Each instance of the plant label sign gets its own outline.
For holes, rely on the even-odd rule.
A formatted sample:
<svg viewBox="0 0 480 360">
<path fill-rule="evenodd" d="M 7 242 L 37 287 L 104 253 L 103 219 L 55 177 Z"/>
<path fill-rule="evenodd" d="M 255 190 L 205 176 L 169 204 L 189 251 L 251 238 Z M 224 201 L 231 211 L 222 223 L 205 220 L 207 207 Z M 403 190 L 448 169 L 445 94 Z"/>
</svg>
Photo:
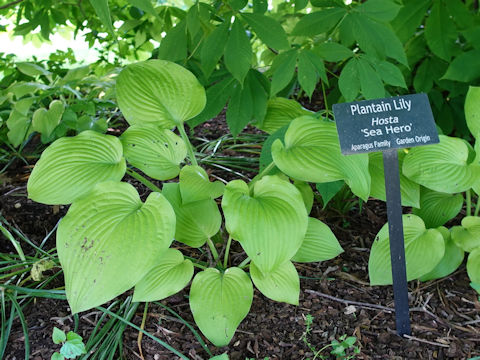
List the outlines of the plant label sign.
<svg viewBox="0 0 480 360">
<path fill-rule="evenodd" d="M 413 94 L 395 97 L 332 105 L 335 117 L 341 150 L 344 155 L 382 151 L 383 155 L 389 236 L 396 323 L 397 333 L 401 336 L 411 333 L 409 314 L 408 292 L 402 214 L 399 169 L 397 149 L 439 143 L 439 138 L 429 103 L 427 94 Z"/>
<path fill-rule="evenodd" d="M 383 151 L 391 149 L 412 147 L 438 143 L 439 139 L 437 131 L 427 95 L 422 93 L 379 99 L 332 105 L 335 117 L 342 155 Z"/>
</svg>

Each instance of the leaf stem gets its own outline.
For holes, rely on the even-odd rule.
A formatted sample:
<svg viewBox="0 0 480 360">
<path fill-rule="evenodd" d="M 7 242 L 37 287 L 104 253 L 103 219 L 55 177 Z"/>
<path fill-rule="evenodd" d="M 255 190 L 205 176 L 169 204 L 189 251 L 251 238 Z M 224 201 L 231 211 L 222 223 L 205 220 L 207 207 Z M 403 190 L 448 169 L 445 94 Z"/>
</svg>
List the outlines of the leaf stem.
<svg viewBox="0 0 480 360">
<path fill-rule="evenodd" d="M 219 256 L 214 244 L 213 243 L 210 238 L 207 238 L 207 243 L 209 247 L 215 261 L 217 261 L 217 260 Z"/>
<path fill-rule="evenodd" d="M 466 192 L 466 216 L 471 216 L 471 191 L 469 188 Z"/>
<path fill-rule="evenodd" d="M 249 184 L 249 188 L 252 188 L 255 183 L 273 170 L 275 167 L 276 166 L 274 162 L 273 161 L 263 169 L 260 173 L 255 176 Z"/>
<path fill-rule="evenodd" d="M 480 209 L 480 194 L 477 198 L 477 200 L 476 207 L 474 212 L 474 216 L 478 216 Z"/>
<path fill-rule="evenodd" d="M 207 267 L 200 264 L 196 263 L 192 261 L 193 266 L 197 267 L 204 270 L 208 268 Z"/>
<path fill-rule="evenodd" d="M 162 191 L 161 189 L 144 177 L 133 170 L 129 168 L 126 169 L 127 174 L 128 174 L 134 178 L 139 181 L 151 190 L 155 192 L 157 192 L 161 193 Z"/>
<path fill-rule="evenodd" d="M 177 126 L 181 136 L 187 147 L 187 150 L 189 155 L 189 159 L 192 165 L 196 166 L 198 165 L 193 148 L 193 147 L 186 133 L 185 128 L 183 122 Z"/>
<path fill-rule="evenodd" d="M 228 257 L 231 244 L 232 238 L 230 234 L 227 241 L 226 250 L 225 250 L 223 266 L 226 269 L 228 265 Z"/>
<path fill-rule="evenodd" d="M 248 256 L 245 260 L 240 263 L 238 267 L 242 269 L 245 268 L 250 262 L 251 260 Z"/>
</svg>

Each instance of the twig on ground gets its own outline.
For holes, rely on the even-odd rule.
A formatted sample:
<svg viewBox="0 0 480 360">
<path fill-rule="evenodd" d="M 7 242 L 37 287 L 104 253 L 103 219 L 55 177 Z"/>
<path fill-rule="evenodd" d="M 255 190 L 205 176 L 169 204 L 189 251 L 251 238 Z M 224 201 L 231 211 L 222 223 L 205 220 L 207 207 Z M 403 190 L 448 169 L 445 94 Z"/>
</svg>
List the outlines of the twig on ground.
<svg viewBox="0 0 480 360">
<path fill-rule="evenodd" d="M 329 295 L 316 291 L 307 289 L 305 292 L 322 297 L 326 298 L 330 300 L 343 303 L 349 305 L 356 305 L 356 306 L 365 308 L 370 309 L 375 309 L 384 311 L 389 312 L 395 312 L 395 309 L 388 307 L 374 304 L 354 301 L 339 298 Z"/>
<path fill-rule="evenodd" d="M 416 341 L 432 345 L 442 347 L 448 348 L 451 346 L 449 345 L 443 344 L 431 341 L 430 341 L 413 336 L 407 335 L 403 335 L 403 337 L 407 339 Z"/>
</svg>

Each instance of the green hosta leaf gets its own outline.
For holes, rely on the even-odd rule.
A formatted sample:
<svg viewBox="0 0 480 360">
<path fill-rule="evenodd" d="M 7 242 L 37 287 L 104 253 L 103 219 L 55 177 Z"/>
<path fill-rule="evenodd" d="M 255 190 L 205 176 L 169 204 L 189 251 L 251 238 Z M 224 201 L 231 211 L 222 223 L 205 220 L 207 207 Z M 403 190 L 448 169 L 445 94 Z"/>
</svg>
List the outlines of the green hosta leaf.
<svg viewBox="0 0 480 360">
<path fill-rule="evenodd" d="M 328 260 L 335 257 L 344 251 L 340 245 L 337 239 L 329 227 L 319 220 L 315 218 L 309 217 L 307 232 L 300 248 L 292 259 L 295 262 L 315 262 Z"/>
<path fill-rule="evenodd" d="M 360 84 L 361 91 L 365 99 L 372 99 L 381 98 L 385 96 L 385 91 L 382 80 L 370 63 L 366 60 L 361 57 L 357 59 L 357 67 Z"/>
<path fill-rule="evenodd" d="M 456 193 L 465 191 L 469 189 L 473 186 L 474 182 L 480 175 L 478 164 L 468 164 L 469 150 L 465 142 L 461 139 L 439 135 L 440 143 L 424 147 L 418 147 L 411 149 L 405 157 L 403 165 L 403 174 L 410 179 L 428 188 L 439 192 L 450 193 Z"/>
<path fill-rule="evenodd" d="M 343 187 L 345 183 L 342 179 L 337 181 L 321 183 L 317 183 L 316 186 L 317 191 L 319 192 L 322 198 L 323 205 L 323 209 L 326 209 L 325 208 L 329 202 Z"/>
<path fill-rule="evenodd" d="M 272 65 L 275 69 L 272 76 L 271 95 L 273 98 L 277 93 L 288 85 L 292 79 L 295 71 L 297 58 L 297 50 L 289 50 L 289 51 L 279 54 L 275 59 Z"/>
<path fill-rule="evenodd" d="M 310 213 L 313 206 L 314 196 L 313 191 L 311 187 L 308 183 L 301 181 L 295 180 L 294 183 L 295 187 L 299 190 L 303 198 L 307 213 L 308 214 Z"/>
<path fill-rule="evenodd" d="M 393 20 L 397 15 L 401 7 L 392 0 L 368 0 L 355 8 L 355 10 L 375 20 L 383 22 L 389 22 Z"/>
<path fill-rule="evenodd" d="M 124 155 L 128 162 L 139 169 L 152 178 L 160 180 L 166 180 L 174 178 L 178 175 L 180 171 L 179 164 L 185 159 L 187 152 L 184 141 L 170 130 L 164 129 L 151 125 L 142 126 L 132 125 L 120 137 L 123 147 Z"/>
<path fill-rule="evenodd" d="M 471 252 L 468 257 L 467 264 L 467 272 L 470 279 L 472 283 L 476 284 L 480 284 L 480 248 L 477 248 Z M 479 292 L 480 292 L 478 287 L 475 289 Z"/>
<path fill-rule="evenodd" d="M 313 12 L 302 17 L 293 30 L 291 35 L 296 35 L 313 36 L 322 33 L 327 32 L 335 26 L 338 22 L 346 13 L 346 9 L 334 7 L 334 8 L 327 9 Z"/>
<path fill-rule="evenodd" d="M 85 131 L 74 137 L 67 137 L 56 140 L 44 151 L 31 174 L 27 184 L 28 196 L 35 201 L 47 204 L 68 204 L 90 192 L 94 185 L 106 180 L 120 181 L 125 174 L 126 166 L 120 141 L 114 136 L 100 134 L 93 131 Z"/>
<path fill-rule="evenodd" d="M 286 132 L 288 128 L 288 124 L 284 126 L 270 135 L 268 137 L 263 143 L 261 152 L 260 157 L 260 161 L 259 172 L 262 171 L 274 161 L 271 154 L 271 147 L 273 143 L 276 139 L 280 139 L 283 141 Z M 271 175 L 275 174 L 279 172 L 278 168 L 274 167 L 267 175 Z"/>
<path fill-rule="evenodd" d="M 295 267 L 289 260 L 272 272 L 264 275 L 257 267 L 253 261 L 250 265 L 250 274 L 253 282 L 262 294 L 271 299 L 279 302 L 283 302 L 295 305 L 299 305 L 300 280 Z"/>
<path fill-rule="evenodd" d="M 426 188 L 421 188 L 420 201 L 419 209 L 413 209 L 413 213 L 421 217 L 425 223 L 427 228 L 435 228 L 443 225 L 448 221 L 456 217 L 462 208 L 464 201 L 462 194 L 449 194 L 433 191 Z"/>
<path fill-rule="evenodd" d="M 416 279 L 428 273 L 433 270 L 444 256 L 445 246 L 443 237 L 440 231 L 433 229 L 426 229 L 422 219 L 414 215 L 403 215 L 403 223 L 407 277 L 408 281 Z M 392 280 L 388 224 L 387 222 L 380 230 L 372 246 L 368 265 L 370 281 L 371 285 L 392 285 Z"/>
<path fill-rule="evenodd" d="M 252 49 L 249 38 L 247 36 L 245 30 L 238 19 L 236 19 L 232 26 L 228 40 L 226 44 L 224 56 L 225 65 L 232 75 L 242 84 L 246 75 L 251 67 L 252 59 Z"/>
<path fill-rule="evenodd" d="M 278 21 L 268 16 L 256 13 L 243 13 L 242 17 L 254 31 L 257 35 L 268 47 L 279 50 L 283 50 L 287 49 L 291 46 L 288 41 L 287 36 L 283 28 Z"/>
<path fill-rule="evenodd" d="M 51 75 L 51 72 L 45 69 L 41 66 L 37 64 L 33 63 L 25 62 L 19 62 L 15 64 L 19 71 L 28 76 L 33 77 L 34 77 L 42 75 L 46 76 Z"/>
<path fill-rule="evenodd" d="M 52 337 L 52 339 L 55 344 L 59 344 L 65 341 L 66 341 L 66 336 L 65 332 L 60 329 L 56 327 L 54 327 Z"/>
<path fill-rule="evenodd" d="M 370 175 L 368 171 L 368 154 L 345 156 L 341 154 L 336 128 L 334 123 L 315 119 L 310 117 L 301 117 L 292 121 L 285 135 L 284 143 L 277 139 L 272 146 L 272 155 L 275 163 L 280 170 L 292 178 L 305 181 L 318 183 L 345 180 L 355 194 L 366 201 L 370 192 Z"/>
<path fill-rule="evenodd" d="M 202 69 L 204 73 L 207 78 L 210 76 L 223 54 L 227 41 L 228 37 L 229 23 L 225 22 L 220 25 L 207 37 L 203 46 L 202 47 L 200 54 Z M 207 96 L 208 99 L 208 93 Z"/>
<path fill-rule="evenodd" d="M 468 127 L 473 136 L 477 138 L 480 134 L 480 87 L 470 86 L 466 96 L 464 110 L 465 108 L 465 116 Z"/>
<path fill-rule="evenodd" d="M 453 54 L 454 43 L 457 38 L 457 33 L 455 25 L 453 21 L 448 14 L 447 9 L 444 5 L 442 0 L 435 0 L 425 24 L 425 38 L 429 47 L 433 53 L 445 61 L 449 61 Z"/>
<path fill-rule="evenodd" d="M 199 166 L 188 165 L 183 167 L 180 173 L 180 190 L 183 204 L 186 204 L 201 200 L 210 199 L 214 199 L 221 196 L 224 191 L 225 186 L 221 181 L 210 182 L 207 172 Z"/>
<path fill-rule="evenodd" d="M 30 126 L 31 124 L 31 117 L 29 113 L 29 110 L 34 101 L 34 98 L 26 98 L 18 101 L 13 107 L 6 122 L 9 132 L 7 133 L 8 139 L 14 147 L 18 147 L 26 138 L 33 130 Z"/>
<path fill-rule="evenodd" d="M 471 252 L 476 248 L 480 246 L 480 217 L 476 216 L 467 216 L 462 219 L 461 224 L 463 226 L 455 226 L 451 229 L 452 235 L 451 233 L 452 238 L 456 245 L 462 249 L 467 252 Z"/>
<path fill-rule="evenodd" d="M 206 102 L 205 91 L 193 74 L 184 68 L 174 63 L 162 60 L 148 60 L 148 61 L 131 64 L 124 68 L 117 79 L 116 91 L 118 104 L 123 114 L 130 125 L 139 124 L 157 124 L 165 128 L 170 128 L 192 118 L 201 112 Z"/>
<path fill-rule="evenodd" d="M 57 236 L 57 250 L 64 273 L 67 298 L 73 313 L 84 311 L 110 300 L 134 286 L 154 266 L 156 261 L 172 242 L 175 229 L 175 214 L 167 199 L 159 193 L 151 193 L 144 204 L 134 187 L 126 183 L 108 181 L 97 185 L 88 195 L 74 202 L 58 227 Z"/>
<path fill-rule="evenodd" d="M 168 183 L 163 185 L 163 189 L 162 193 L 168 200 L 174 209 L 176 217 L 176 223 L 175 240 L 196 248 L 204 245 L 207 240 L 219 231 L 222 221 L 221 214 L 215 201 L 210 199 L 203 200 L 183 205 L 179 183 Z"/>
<path fill-rule="evenodd" d="M 175 294 L 181 290 L 189 283 L 193 276 L 194 270 L 192 262 L 184 258 L 182 254 L 179 250 L 171 249 L 167 249 L 156 261 L 155 266 L 147 272 L 147 274 L 135 285 L 135 289 L 132 301 L 136 302 L 141 301 L 156 301 L 161 300 Z"/>
<path fill-rule="evenodd" d="M 227 230 L 233 238 L 239 241 L 247 254 L 261 271 L 265 274 L 275 271 L 278 266 L 291 259 L 302 243 L 307 227 L 307 215 L 302 196 L 295 186 L 290 183 L 275 176 L 266 176 L 254 184 L 251 196 L 247 183 L 240 180 L 231 181 L 226 187 L 222 202 Z"/>
<path fill-rule="evenodd" d="M 480 49 L 470 50 L 472 51 L 463 52 L 458 56 L 453 59 L 450 63 L 448 68 L 446 72 L 442 77 L 442 79 L 458 81 L 464 82 L 468 83 L 477 80 L 480 76 Z"/>
<path fill-rule="evenodd" d="M 303 115 L 308 115 L 313 113 L 303 108 L 300 103 L 299 103 L 294 100 L 279 97 L 277 98 L 273 98 L 268 101 L 266 114 L 263 123 L 257 125 L 258 128 L 271 134 L 288 124 L 294 119 Z"/>
<path fill-rule="evenodd" d="M 321 57 L 327 61 L 332 62 L 336 62 L 345 60 L 353 56 L 353 51 L 350 49 L 338 43 L 332 42 L 327 42 L 318 45 L 312 50 L 316 53 Z"/>
<path fill-rule="evenodd" d="M 226 346 L 232 338 L 238 326 L 248 313 L 250 309 L 253 299 L 253 286 L 247 274 L 239 268 L 234 267 L 226 270 L 223 274 L 216 269 L 210 268 L 197 274 L 192 283 L 190 293 L 190 306 L 195 322 L 206 337 L 217 347 Z"/>
<path fill-rule="evenodd" d="M 98 16 L 104 25 L 107 29 L 109 33 L 110 33 L 113 37 L 115 32 L 113 27 L 109 8 L 108 4 L 108 0 L 90 0 L 90 2 L 92 6 L 95 10 Z"/>
<path fill-rule="evenodd" d="M 444 240 L 445 246 L 445 252 L 444 256 L 434 269 L 430 272 L 420 277 L 420 281 L 425 281 L 432 280 L 445 277 L 449 275 L 455 271 L 459 267 L 463 261 L 464 257 L 464 251 L 455 245 L 455 244 L 451 238 L 450 230 L 442 226 L 437 228 L 442 234 Z"/>
<path fill-rule="evenodd" d="M 383 157 L 382 153 L 378 152 L 369 154 L 369 170 L 371 177 L 371 189 L 370 196 L 386 202 L 385 184 L 383 162 Z M 410 180 L 402 174 L 401 169 L 405 156 L 405 152 L 401 151 L 398 152 L 400 173 L 400 185 L 402 205 L 412 207 L 420 207 L 420 185 Z"/>
<path fill-rule="evenodd" d="M 59 100 L 53 100 L 50 104 L 48 110 L 44 108 L 37 109 L 33 114 L 32 125 L 34 130 L 42 134 L 42 136 L 49 137 L 60 122 L 65 108 L 63 102 Z"/>
<path fill-rule="evenodd" d="M 338 83 L 339 89 L 346 101 L 350 102 L 354 100 L 357 96 L 360 91 L 360 78 L 359 80 L 357 61 L 356 59 L 350 59 L 341 71 Z"/>
</svg>

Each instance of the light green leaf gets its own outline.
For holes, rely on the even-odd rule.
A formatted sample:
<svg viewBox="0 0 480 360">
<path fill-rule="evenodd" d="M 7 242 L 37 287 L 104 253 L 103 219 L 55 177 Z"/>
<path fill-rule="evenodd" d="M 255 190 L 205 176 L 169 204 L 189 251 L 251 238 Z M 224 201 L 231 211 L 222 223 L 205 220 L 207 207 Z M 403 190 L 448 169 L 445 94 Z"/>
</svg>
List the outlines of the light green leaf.
<svg viewBox="0 0 480 360">
<path fill-rule="evenodd" d="M 386 202 L 385 184 L 383 162 L 383 156 L 381 152 L 369 153 L 369 170 L 371 177 L 371 189 L 370 196 Z M 400 179 L 400 186 L 402 205 L 412 207 L 420 207 L 420 185 L 406 178 L 401 171 L 403 162 L 405 157 L 405 151 L 398 151 Z"/>
<path fill-rule="evenodd" d="M 299 305 L 300 280 L 295 267 L 289 260 L 279 266 L 276 270 L 270 273 L 264 274 L 258 269 L 253 261 L 250 265 L 250 274 L 253 282 L 260 292 L 265 296 L 275 301 L 289 303 L 287 304 Z"/>
<path fill-rule="evenodd" d="M 365 99 L 372 99 L 381 98 L 385 96 L 385 91 L 382 80 L 370 63 L 361 57 L 357 59 L 357 65 L 358 73 L 360 84 L 361 91 Z"/>
<path fill-rule="evenodd" d="M 467 272 L 470 279 L 472 283 L 479 284 L 480 284 L 480 248 L 476 248 L 469 254 L 467 262 Z M 480 292 L 478 288 L 476 290 Z"/>
<path fill-rule="evenodd" d="M 64 356 L 57 352 L 54 352 L 51 357 L 51 360 L 64 360 L 65 358 Z"/>
<path fill-rule="evenodd" d="M 51 75 L 51 72 L 45 69 L 41 66 L 37 64 L 33 63 L 25 62 L 18 62 L 14 65 L 16 65 L 19 71 L 28 76 L 33 77 L 39 76 L 42 75 L 46 76 Z"/>
<path fill-rule="evenodd" d="M 232 75 L 242 84 L 246 75 L 251 67 L 252 59 L 252 49 L 249 38 L 247 36 L 244 28 L 241 24 L 240 20 L 236 19 L 232 26 L 228 40 L 225 48 L 224 57 L 225 65 Z"/>
<path fill-rule="evenodd" d="M 95 10 L 99 18 L 104 25 L 112 36 L 115 36 L 115 32 L 113 27 L 109 8 L 108 1 L 109 0 L 90 0 L 90 3 Z"/>
<path fill-rule="evenodd" d="M 444 240 L 441 232 L 435 229 L 426 229 L 422 219 L 414 215 L 403 215 L 403 223 L 405 250 L 406 268 L 408 281 L 416 279 L 428 273 L 434 269 L 443 257 L 445 249 Z M 370 285 L 392 285 L 392 280 L 390 250 L 388 222 L 380 230 L 372 246 L 368 265 L 370 281 Z"/>
<path fill-rule="evenodd" d="M 377 72 L 385 83 L 390 85 L 402 87 L 406 89 L 407 88 L 404 77 L 402 73 L 398 67 L 387 61 L 381 61 L 376 64 L 376 70 Z"/>
<path fill-rule="evenodd" d="M 229 23 L 226 21 L 215 28 L 215 29 L 206 39 L 201 49 L 200 56 L 202 67 L 204 73 L 207 78 L 211 75 L 223 54 L 227 42 L 229 30 Z M 207 96 L 208 99 L 208 93 Z"/>
<path fill-rule="evenodd" d="M 262 124 L 255 124 L 260 129 L 271 134 L 288 124 L 294 119 L 303 115 L 308 115 L 313 113 L 303 108 L 300 103 L 299 103 L 294 100 L 279 97 L 270 99 L 267 104 L 267 111 L 264 120 Z"/>
<path fill-rule="evenodd" d="M 274 271 L 279 266 L 292 258 L 302 243 L 307 227 L 307 215 L 302 196 L 295 186 L 290 183 L 275 176 L 266 176 L 254 184 L 251 194 L 246 183 L 240 180 L 234 180 L 227 184 L 223 198 L 222 203 L 227 231 L 235 239 L 239 241 L 247 254 L 261 271 L 265 274 Z"/>
<path fill-rule="evenodd" d="M 308 215 L 311 211 L 313 206 L 314 199 L 314 196 L 313 191 L 311 187 L 308 183 L 301 181 L 296 180 L 294 181 L 294 185 L 301 193 L 306 209 Z"/>
<path fill-rule="evenodd" d="M 337 239 L 329 227 L 319 220 L 315 218 L 309 217 L 307 232 L 300 248 L 291 260 L 295 262 L 316 262 L 329 260 L 337 256 L 344 251 Z"/>
<path fill-rule="evenodd" d="M 186 204 L 201 200 L 210 199 L 214 199 L 221 196 L 224 191 L 225 186 L 221 181 L 210 182 L 207 172 L 199 166 L 187 165 L 182 168 L 179 178 L 180 180 L 179 185 L 183 204 Z"/>
<path fill-rule="evenodd" d="M 448 68 L 446 72 L 442 77 L 442 79 L 451 80 L 469 83 L 474 81 L 480 78 L 480 49 L 463 52 L 451 61 Z"/>
<path fill-rule="evenodd" d="M 250 309 L 253 299 L 253 286 L 247 274 L 239 268 L 234 267 L 226 270 L 223 274 L 216 269 L 210 268 L 197 274 L 192 283 L 190 293 L 190 306 L 195 322 L 206 337 L 217 347 L 226 346 L 231 340 L 238 326 L 248 313 Z"/>
<path fill-rule="evenodd" d="M 28 195 L 32 200 L 46 204 L 68 204 L 90 192 L 94 185 L 106 180 L 120 181 L 125 174 L 126 166 L 120 141 L 114 136 L 100 134 L 89 129 L 74 137 L 65 137 L 57 140 L 48 147 L 42 154 L 30 176 L 27 185 Z"/>
<path fill-rule="evenodd" d="M 54 327 L 52 335 L 52 339 L 55 344 L 59 344 L 65 341 L 66 341 L 66 336 L 65 332 L 60 329 L 56 327 Z"/>
<path fill-rule="evenodd" d="M 292 35 L 296 35 L 313 36 L 318 34 L 327 32 L 333 28 L 338 22 L 346 13 L 346 9 L 334 7 L 334 8 L 327 9 L 313 12 L 309 14 L 303 16 L 292 31 Z"/>
<path fill-rule="evenodd" d="M 249 84 L 245 82 L 243 87 L 238 84 L 236 84 L 231 96 L 226 113 L 226 119 L 229 129 L 233 136 L 237 136 L 251 120 L 253 115 L 253 99 Z"/>
<path fill-rule="evenodd" d="M 136 7 L 153 16 L 157 17 L 158 15 L 150 0 L 128 0 L 129 3 Z"/>
<path fill-rule="evenodd" d="M 262 41 L 269 47 L 278 50 L 283 50 L 287 49 L 291 46 L 288 41 L 287 36 L 283 28 L 279 22 L 273 18 L 268 16 L 256 13 L 243 13 L 242 17 L 248 24 Z"/>
<path fill-rule="evenodd" d="M 398 4 L 391 0 L 368 0 L 354 9 L 359 12 L 363 15 L 365 15 L 375 20 L 382 22 L 390 22 L 396 17 L 398 13 L 401 8 Z"/>
<path fill-rule="evenodd" d="M 359 80 L 357 61 L 356 59 L 350 59 L 341 71 L 338 83 L 340 91 L 347 102 L 353 101 L 357 96 L 360 91 L 360 78 Z"/>
<path fill-rule="evenodd" d="M 75 359 L 76 357 L 86 353 L 85 345 L 83 344 L 81 336 L 76 335 L 80 338 L 76 338 L 69 340 L 67 340 L 63 345 L 60 350 L 60 353 L 67 359 Z M 73 332 L 69 332 L 70 335 L 70 333 L 74 334 Z M 67 337 L 68 339 L 68 334 Z"/>
<path fill-rule="evenodd" d="M 37 91 L 42 90 L 48 90 L 50 87 L 47 85 L 39 83 L 29 82 L 17 82 L 7 88 L 7 94 L 10 93 L 14 94 L 17 100 L 28 94 L 34 95 Z"/>
<path fill-rule="evenodd" d="M 368 154 L 361 154 L 346 156 L 341 154 L 335 123 L 319 120 L 305 116 L 293 120 L 286 133 L 284 143 L 278 139 L 272 144 L 272 155 L 275 163 L 282 172 L 295 179 L 317 183 L 344 180 L 356 195 L 367 201 L 370 191 L 370 175 L 368 171 Z"/>
<path fill-rule="evenodd" d="M 425 24 L 425 38 L 429 47 L 434 54 L 446 61 L 450 61 L 453 54 L 454 45 L 457 38 L 457 33 L 455 25 L 448 13 L 447 9 L 444 5 L 442 0 L 435 0 Z"/>
<path fill-rule="evenodd" d="M 129 163 L 141 170 L 150 177 L 160 180 L 166 180 L 174 178 L 179 174 L 180 170 L 179 164 L 186 158 L 187 150 L 184 141 L 170 130 L 160 128 L 153 125 L 138 126 L 140 125 L 131 125 L 120 137 L 123 147 L 124 156 Z"/>
<path fill-rule="evenodd" d="M 455 244 L 451 238 L 450 230 L 442 226 L 436 229 L 442 233 L 445 245 L 445 252 L 444 256 L 434 269 L 430 272 L 420 277 L 420 281 L 425 281 L 437 279 L 445 277 L 449 275 L 455 271 L 459 267 L 463 261 L 464 257 L 464 251 L 455 245 Z"/>
<path fill-rule="evenodd" d="M 196 248 L 203 246 L 207 240 L 218 232 L 222 222 L 222 218 L 216 202 L 210 199 L 202 200 L 187 204 L 182 204 L 182 199 L 180 191 L 180 187 L 178 183 L 167 183 L 163 185 L 162 194 L 166 197 L 174 209 L 176 217 L 176 223 L 175 240 Z"/>
<path fill-rule="evenodd" d="M 443 225 L 448 221 L 456 217 L 462 208 L 464 201 L 462 194 L 449 194 L 433 191 L 426 188 L 422 188 L 420 194 L 420 202 L 419 206 L 414 206 L 420 209 L 413 209 L 413 213 L 421 217 L 425 223 L 427 228 L 435 228 Z"/>
<path fill-rule="evenodd" d="M 454 226 L 451 230 L 452 234 L 451 235 L 453 240 L 457 246 L 467 252 L 471 252 L 476 248 L 480 246 L 480 217 L 476 216 L 467 216 L 462 219 L 461 224 L 463 226 Z"/>
<path fill-rule="evenodd" d="M 218 355 L 210 358 L 209 360 L 229 360 L 228 354 L 227 353 L 223 353 L 225 354 Z"/>
<path fill-rule="evenodd" d="M 477 138 L 480 134 L 480 87 L 470 86 L 467 93 L 464 106 L 465 112 L 465 116 L 468 128 L 474 137 Z"/>
<path fill-rule="evenodd" d="M 278 55 L 273 61 L 272 68 L 275 68 L 272 78 L 271 93 L 272 97 L 276 95 L 277 93 L 288 85 L 292 79 L 295 71 L 297 58 L 297 50 L 289 50 Z"/>
<path fill-rule="evenodd" d="M 403 165 L 403 174 L 410 179 L 428 188 L 439 192 L 450 193 L 456 193 L 465 191 L 471 188 L 480 175 L 480 171 L 478 165 L 474 164 L 468 164 L 469 150 L 465 142 L 461 139 L 439 135 L 440 143 L 423 147 L 418 147 L 412 148 L 406 156 Z"/>
<path fill-rule="evenodd" d="M 9 130 L 7 134 L 9 140 L 14 147 L 18 147 L 26 138 L 33 130 L 30 126 L 31 124 L 31 118 L 29 114 L 28 115 L 29 109 L 33 101 L 28 98 L 19 100 L 14 106 L 6 122 L 7 126 Z M 24 113 L 21 109 L 19 112 L 22 103 L 28 103 L 28 108 Z"/>
<path fill-rule="evenodd" d="M 338 180 L 338 181 L 319 183 L 316 184 L 316 188 L 317 190 L 320 194 L 322 198 L 323 205 L 323 209 L 325 209 L 330 200 L 342 189 L 345 183 L 343 180 Z"/>
<path fill-rule="evenodd" d="M 59 100 L 53 100 L 50 104 L 48 110 L 44 108 L 40 108 L 35 111 L 33 115 L 32 122 L 32 126 L 34 130 L 40 133 L 45 137 L 49 137 L 60 122 L 62 118 L 63 113 L 65 109 L 63 102 Z"/>
<path fill-rule="evenodd" d="M 312 50 L 327 61 L 332 62 L 337 62 L 345 60 L 353 56 L 352 50 L 338 43 L 332 42 L 325 42 L 327 43 L 322 43 L 317 46 Z"/>
<path fill-rule="evenodd" d="M 184 288 L 189 283 L 193 276 L 194 270 L 192 262 L 184 258 L 181 252 L 175 249 L 167 249 L 156 261 L 155 266 L 149 270 L 145 276 L 135 285 L 135 289 L 132 301 L 136 302 L 143 301 L 145 302 L 161 300 L 175 294 Z"/>
<path fill-rule="evenodd" d="M 280 139 L 283 141 L 286 132 L 288 128 L 287 124 L 267 137 L 262 146 L 260 157 L 259 172 L 263 171 L 268 166 L 273 162 L 273 160 L 271 152 L 271 148 L 273 143 L 276 139 Z M 281 171 L 275 167 L 266 175 L 273 175 L 278 173 Z"/>
<path fill-rule="evenodd" d="M 88 195 L 74 202 L 65 217 L 61 220 L 57 233 L 57 250 L 64 273 L 67 298 L 73 313 L 84 311 L 107 302 L 135 285 L 154 266 L 157 259 L 171 244 L 175 229 L 175 214 L 167 199 L 159 193 L 151 193 L 144 204 L 134 187 L 126 183 L 108 181 L 97 185 Z"/>
<path fill-rule="evenodd" d="M 165 128 L 171 128 L 199 114 L 204 107 L 206 102 L 205 91 L 193 74 L 181 66 L 174 63 L 162 60 L 148 60 L 148 61 L 131 64 L 124 68 L 118 77 L 116 88 L 118 104 L 123 114 L 130 125 L 139 124 L 157 124 Z"/>
</svg>

